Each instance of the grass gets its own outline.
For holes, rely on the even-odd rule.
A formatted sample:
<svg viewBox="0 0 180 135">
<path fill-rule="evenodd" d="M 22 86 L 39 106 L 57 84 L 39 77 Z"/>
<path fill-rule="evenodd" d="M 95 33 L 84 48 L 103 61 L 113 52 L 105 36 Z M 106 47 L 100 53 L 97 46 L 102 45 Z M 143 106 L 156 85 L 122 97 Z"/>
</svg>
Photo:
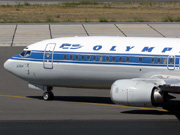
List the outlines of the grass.
<svg viewBox="0 0 180 135">
<path fill-rule="evenodd" d="M 22 4 L 12 5 L 0 5 L 0 22 L 5 23 L 9 22 L 16 23 L 23 22 L 21 23 L 38 22 L 94 22 L 146 22 L 157 22 L 161 21 L 168 22 L 180 22 L 180 3 L 157 3 L 143 2 L 137 3 L 133 2 L 119 3 L 102 3 L 90 2 L 86 2 L 70 3 L 62 3 L 50 5 L 44 4 L 35 4 L 33 5 L 27 2 Z"/>
<path fill-rule="evenodd" d="M 163 21 L 166 22 L 180 22 L 180 17 L 174 18 L 170 16 L 166 16 Z"/>
<path fill-rule="evenodd" d="M 99 18 L 99 22 L 108 22 L 108 19 L 106 18 Z"/>
<path fill-rule="evenodd" d="M 81 5 L 85 6 L 83 5 L 90 6 L 94 5 L 92 6 L 97 5 L 101 3 L 87 1 L 82 1 L 84 2 L 75 2 L 77 3 L 73 2 L 68 2 L 62 3 L 63 6 L 68 7 L 72 7 L 83 6 Z"/>
</svg>

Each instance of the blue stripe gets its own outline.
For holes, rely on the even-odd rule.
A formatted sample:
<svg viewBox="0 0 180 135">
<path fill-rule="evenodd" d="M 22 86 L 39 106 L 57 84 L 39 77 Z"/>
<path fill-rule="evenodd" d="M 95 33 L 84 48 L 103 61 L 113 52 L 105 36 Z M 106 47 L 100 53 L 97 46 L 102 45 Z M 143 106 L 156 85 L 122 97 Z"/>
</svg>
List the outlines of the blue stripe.
<svg viewBox="0 0 180 135">
<path fill-rule="evenodd" d="M 60 63 L 69 63 L 88 64 L 96 64 L 115 65 L 125 65 L 144 66 L 153 66 L 166 67 L 167 65 L 168 64 L 163 64 L 163 60 L 162 58 L 166 58 L 169 56 L 167 55 L 155 55 L 149 54 L 151 55 L 143 54 L 136 54 L 112 53 L 95 53 L 77 52 L 65 52 L 55 51 L 53 57 L 53 62 Z M 32 51 L 31 55 L 26 57 L 23 57 L 18 54 L 10 59 L 16 60 L 29 61 L 39 62 L 43 62 L 44 52 L 45 51 L 41 51 L 35 50 L 36 51 Z M 176 59 L 176 61 L 175 62 L 177 67 L 179 67 L 179 59 Z M 45 59 L 49 60 L 51 63 L 51 56 L 49 57 L 48 58 L 45 54 Z M 161 63 L 157 63 L 157 57 L 162 59 L 161 60 Z M 139 61 L 139 57 L 143 58 L 143 62 L 141 64 Z M 79 59 L 75 61 L 75 55 L 79 55 Z M 151 58 L 153 57 L 155 58 L 155 62 L 153 63 L 151 62 Z M 119 60 L 119 57 L 122 56 L 123 59 L 121 63 Z M 101 55 L 103 57 L 102 61 L 100 61 L 98 60 Z M 128 62 L 126 62 L 126 58 L 129 57 L 130 57 L 130 61 Z M 91 56 L 91 57 L 90 61 L 87 60 L 87 56 Z M 67 60 L 64 60 L 64 55 L 67 55 Z M 96 61 L 93 61 L 93 56 L 96 56 Z M 80 59 L 82 57 L 80 56 L 85 56 L 85 59 L 83 60 Z M 113 58 L 113 56 L 117 57 L 115 61 L 112 60 Z M 70 55 L 74 56 L 72 60 L 70 60 Z M 106 57 L 109 56 L 109 61 L 106 61 Z M 50 53 L 49 52 L 47 50 L 46 54 Z M 176 58 L 178 57 L 179 58 L 177 55 Z"/>
<path fill-rule="evenodd" d="M 170 55 L 160 55 L 146 54 L 134 54 L 130 53 L 132 54 L 128 53 L 104 53 L 98 52 L 100 53 L 88 52 L 66 52 L 58 51 L 54 51 L 54 54 L 70 54 L 85 55 L 107 55 L 111 56 L 118 55 L 119 56 L 120 55 L 127 56 L 125 55 L 132 56 L 139 56 L 154 57 L 167 57 Z M 44 55 L 44 51 L 34 50 L 31 52 L 36 54 L 40 53 L 43 53 Z M 19 56 L 21 57 L 20 54 Z M 46 52 L 48 52 L 47 50 Z"/>
</svg>

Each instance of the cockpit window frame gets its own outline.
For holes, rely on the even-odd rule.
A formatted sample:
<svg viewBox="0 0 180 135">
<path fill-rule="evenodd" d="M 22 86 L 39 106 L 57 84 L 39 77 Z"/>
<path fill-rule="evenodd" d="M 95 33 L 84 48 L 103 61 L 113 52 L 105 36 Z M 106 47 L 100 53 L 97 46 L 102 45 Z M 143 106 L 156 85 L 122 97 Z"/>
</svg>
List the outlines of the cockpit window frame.
<svg viewBox="0 0 180 135">
<path fill-rule="evenodd" d="M 31 50 L 24 50 L 19 55 L 22 57 L 27 57 L 31 55 L 32 51 Z M 25 52 L 23 53 L 23 52 Z M 23 54 L 23 55 L 22 54 Z"/>
</svg>

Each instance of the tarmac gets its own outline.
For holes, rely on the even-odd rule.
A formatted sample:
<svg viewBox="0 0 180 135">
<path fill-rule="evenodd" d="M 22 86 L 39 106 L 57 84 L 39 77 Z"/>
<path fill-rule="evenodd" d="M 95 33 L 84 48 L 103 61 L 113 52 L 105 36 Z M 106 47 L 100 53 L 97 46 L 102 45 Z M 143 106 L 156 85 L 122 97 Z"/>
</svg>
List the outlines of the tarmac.
<svg viewBox="0 0 180 135">
<path fill-rule="evenodd" d="M 81 23 L 59 23 L 55 24 L 0 24 L 0 70 L 0 132 L 5 133 L 12 134 L 12 131 L 20 132 L 21 130 L 27 133 L 29 126 L 32 130 L 28 134 L 33 133 L 37 130 L 40 133 L 46 134 L 51 132 L 44 130 L 43 126 L 55 133 L 72 134 L 80 134 L 95 134 L 99 133 L 106 134 L 118 133 L 137 134 L 148 134 L 152 133 L 165 135 L 171 133 L 176 134 L 180 133 L 179 125 L 180 115 L 180 95 L 175 95 L 178 99 L 167 102 L 162 108 L 131 107 L 112 104 L 110 97 L 109 90 L 90 89 L 68 88 L 55 88 L 53 91 L 55 95 L 55 99 L 52 101 L 43 101 L 42 96 L 43 92 L 28 88 L 28 83 L 12 75 L 3 68 L 3 63 L 9 58 L 16 54 L 20 53 L 24 47 L 35 42 L 51 38 L 74 36 L 97 36 L 101 35 L 110 36 L 126 36 L 151 37 L 174 38 L 180 38 L 180 23 Z M 77 132 L 81 130 L 83 132 Z M 65 127 L 61 125 L 66 125 Z"/>
<path fill-rule="evenodd" d="M 180 23 L 81 23 L 55 23 L 53 24 L 0 24 L 0 46 L 11 46 L 15 47 L 20 46 L 26 46 L 39 41 L 47 39 L 60 37 L 79 36 L 122 36 L 135 37 L 133 36 L 140 37 L 154 37 L 175 38 L 179 38 L 180 36 Z"/>
</svg>

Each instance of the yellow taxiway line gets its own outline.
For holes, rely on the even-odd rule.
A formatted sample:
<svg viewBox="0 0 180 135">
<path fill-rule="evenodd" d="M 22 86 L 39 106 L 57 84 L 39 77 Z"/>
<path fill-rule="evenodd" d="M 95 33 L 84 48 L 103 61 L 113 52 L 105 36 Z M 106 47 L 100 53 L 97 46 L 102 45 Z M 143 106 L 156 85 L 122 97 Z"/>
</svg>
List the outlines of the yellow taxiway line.
<svg viewBox="0 0 180 135">
<path fill-rule="evenodd" d="M 32 98 L 22 96 L 18 96 L 10 95 L 1 95 L 0 93 L 0 96 L 7 97 L 22 98 L 27 99 L 34 99 Z"/>
<path fill-rule="evenodd" d="M 117 107 L 126 108 L 140 109 L 143 110 L 152 110 L 159 111 L 168 112 L 168 111 L 164 109 L 154 108 L 150 108 L 146 107 L 148 108 L 144 107 L 140 107 L 130 106 L 119 105 L 113 104 L 108 104 L 96 103 L 82 102 L 75 102 L 73 103 L 78 103 L 87 104 L 96 105 L 109 106 Z"/>
<path fill-rule="evenodd" d="M 85 102 L 81 102 L 67 101 L 69 102 L 76 103 L 87 104 L 94 105 L 109 106 L 115 107 L 128 108 L 136 109 L 147 110 L 152 110 L 159 111 L 168 112 L 168 111 L 164 109 L 154 108 L 139 107 L 129 106 L 120 105 L 110 104 L 96 103 Z M 32 98 L 21 96 L 7 95 L 1 95 L 0 93 L 0 96 L 5 97 L 21 98 L 26 99 L 34 99 Z"/>
</svg>

